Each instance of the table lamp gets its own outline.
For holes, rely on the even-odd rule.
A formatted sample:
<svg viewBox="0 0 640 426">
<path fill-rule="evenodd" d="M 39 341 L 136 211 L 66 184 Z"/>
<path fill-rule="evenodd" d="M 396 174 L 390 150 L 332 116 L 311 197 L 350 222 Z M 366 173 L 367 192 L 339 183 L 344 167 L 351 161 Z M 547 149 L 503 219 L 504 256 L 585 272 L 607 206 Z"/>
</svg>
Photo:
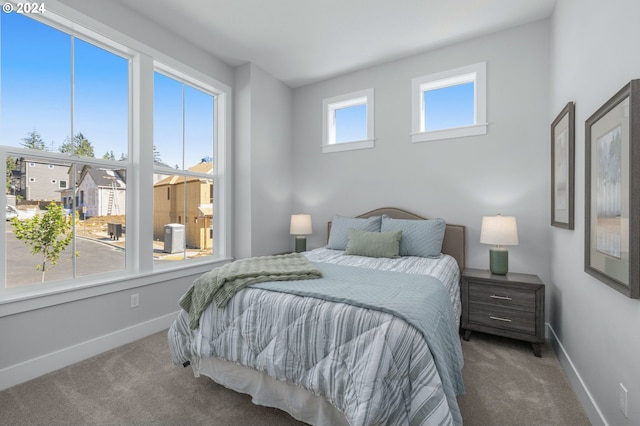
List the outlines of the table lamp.
<svg viewBox="0 0 640 426">
<path fill-rule="evenodd" d="M 306 251 L 306 235 L 312 234 L 312 227 L 311 216 L 307 214 L 294 214 L 296 215 L 291 215 L 290 232 L 291 235 L 296 235 L 295 240 L 295 252 L 298 253 Z"/>
<path fill-rule="evenodd" d="M 492 244 L 496 246 L 490 249 L 490 270 L 492 274 L 501 275 L 506 275 L 508 272 L 508 252 L 507 248 L 502 246 L 518 245 L 517 226 L 515 217 L 511 216 L 503 216 L 499 214 L 495 216 L 484 216 L 482 222 L 480 242 L 486 244 Z"/>
</svg>

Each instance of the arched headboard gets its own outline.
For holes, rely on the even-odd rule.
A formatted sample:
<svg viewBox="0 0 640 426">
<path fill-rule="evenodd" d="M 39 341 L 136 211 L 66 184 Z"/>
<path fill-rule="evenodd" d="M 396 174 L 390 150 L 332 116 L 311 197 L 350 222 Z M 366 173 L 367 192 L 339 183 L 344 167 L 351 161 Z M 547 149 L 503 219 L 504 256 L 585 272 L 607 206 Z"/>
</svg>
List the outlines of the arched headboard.
<svg viewBox="0 0 640 426">
<path fill-rule="evenodd" d="M 442 253 L 452 256 L 457 262 L 461 271 L 465 268 L 465 226 L 462 225 L 446 224 L 446 226 L 442 249 Z M 426 218 L 420 216 L 402 209 L 390 207 L 383 207 L 367 212 L 357 216 L 359 218 L 366 218 L 374 216 L 380 216 L 385 214 L 392 218 L 397 219 L 425 220 Z M 328 235 L 330 234 L 331 226 L 331 221 L 328 224 Z"/>
</svg>

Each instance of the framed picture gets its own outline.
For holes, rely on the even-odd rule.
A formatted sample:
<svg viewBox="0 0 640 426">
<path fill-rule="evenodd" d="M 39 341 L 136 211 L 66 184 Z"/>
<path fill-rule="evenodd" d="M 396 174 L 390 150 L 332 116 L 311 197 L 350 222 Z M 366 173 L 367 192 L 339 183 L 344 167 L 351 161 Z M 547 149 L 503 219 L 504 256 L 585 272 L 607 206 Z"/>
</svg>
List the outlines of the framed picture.
<svg viewBox="0 0 640 426">
<path fill-rule="evenodd" d="M 585 271 L 620 292 L 632 298 L 640 298 L 640 80 L 632 80 L 586 120 L 585 127 Z"/>
<path fill-rule="evenodd" d="M 574 229 L 574 213 L 575 147 L 575 107 L 573 102 L 569 102 L 551 124 L 551 225 L 572 230 Z"/>
</svg>

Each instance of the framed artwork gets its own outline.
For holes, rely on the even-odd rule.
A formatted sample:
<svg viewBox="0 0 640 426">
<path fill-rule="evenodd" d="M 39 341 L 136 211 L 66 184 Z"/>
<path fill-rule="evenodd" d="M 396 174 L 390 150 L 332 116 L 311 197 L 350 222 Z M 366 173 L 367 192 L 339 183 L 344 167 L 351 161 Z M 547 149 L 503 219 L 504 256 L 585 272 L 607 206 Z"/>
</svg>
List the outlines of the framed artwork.
<svg viewBox="0 0 640 426">
<path fill-rule="evenodd" d="M 551 226 L 574 230 L 574 220 L 575 152 L 575 107 L 573 102 L 569 102 L 551 124 Z"/>
<path fill-rule="evenodd" d="M 590 117 L 585 122 L 585 271 L 620 292 L 632 298 L 640 298 L 640 80 L 633 80 L 620 90 Z"/>
</svg>

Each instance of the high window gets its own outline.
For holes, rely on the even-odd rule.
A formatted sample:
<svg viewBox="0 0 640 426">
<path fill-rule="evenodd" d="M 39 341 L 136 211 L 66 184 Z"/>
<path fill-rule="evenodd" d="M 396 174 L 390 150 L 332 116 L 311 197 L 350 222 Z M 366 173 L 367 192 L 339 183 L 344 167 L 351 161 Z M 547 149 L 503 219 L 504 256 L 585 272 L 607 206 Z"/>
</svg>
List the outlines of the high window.
<svg viewBox="0 0 640 426">
<path fill-rule="evenodd" d="M 412 142 L 419 142 L 485 134 L 487 125 L 486 112 L 486 64 L 485 62 L 412 79 Z"/>
<path fill-rule="evenodd" d="M 324 153 L 348 150 L 370 148 L 374 147 L 374 89 L 368 89 L 322 100 L 323 102 L 323 142 L 322 149 Z"/>
</svg>

